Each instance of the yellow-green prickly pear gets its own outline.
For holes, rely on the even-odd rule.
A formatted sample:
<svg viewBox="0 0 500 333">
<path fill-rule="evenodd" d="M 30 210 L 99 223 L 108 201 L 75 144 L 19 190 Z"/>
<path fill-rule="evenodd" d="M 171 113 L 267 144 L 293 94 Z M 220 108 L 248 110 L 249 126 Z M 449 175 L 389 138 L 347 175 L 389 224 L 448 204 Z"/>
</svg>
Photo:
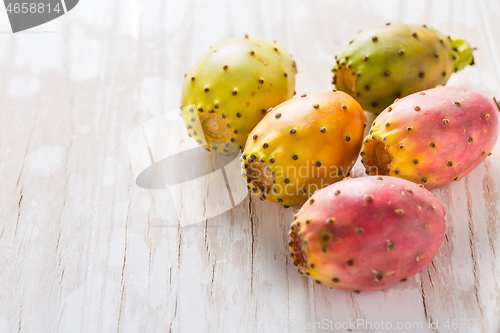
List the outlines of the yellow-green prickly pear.
<svg viewBox="0 0 500 333">
<path fill-rule="evenodd" d="M 293 96 L 294 92 L 296 67 L 294 62 L 283 47 L 274 42 L 263 39 L 245 36 L 241 38 L 236 38 L 225 41 L 213 47 L 196 62 L 186 75 L 182 92 L 181 107 L 194 106 L 190 108 L 184 108 L 182 114 L 190 135 L 194 137 L 200 144 L 208 143 L 208 149 L 211 142 L 232 143 L 243 148 L 248 134 L 263 117 L 268 109 L 277 105 Z M 194 130 L 193 124 L 199 120 L 204 134 Z"/>
</svg>

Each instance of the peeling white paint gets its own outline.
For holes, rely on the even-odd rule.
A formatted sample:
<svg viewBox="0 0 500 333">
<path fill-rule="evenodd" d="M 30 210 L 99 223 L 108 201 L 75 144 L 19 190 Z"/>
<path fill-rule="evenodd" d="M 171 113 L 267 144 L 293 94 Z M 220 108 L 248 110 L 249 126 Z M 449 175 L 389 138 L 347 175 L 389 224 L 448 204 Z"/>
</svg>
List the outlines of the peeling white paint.
<svg viewBox="0 0 500 333">
<path fill-rule="evenodd" d="M 10 332 L 9 325 L 9 324 L 6 318 L 0 317 L 0 333 L 4 333 Z"/>
<path fill-rule="evenodd" d="M 78 25 L 73 25 L 69 39 L 70 47 L 70 60 L 71 64 L 70 69 L 70 78 L 77 81 L 82 81 L 94 78 L 99 74 L 100 69 L 101 51 L 102 53 L 101 43 L 99 39 L 90 36 L 83 28 Z"/>
<path fill-rule="evenodd" d="M 8 89 L 8 94 L 13 97 L 17 97 L 17 98 L 30 96 L 38 92 L 40 88 L 40 81 L 36 77 L 32 76 L 30 77 L 21 76 L 11 79 Z"/>
<path fill-rule="evenodd" d="M 27 164 L 29 171 L 46 177 L 59 169 L 61 165 L 62 153 L 62 148 L 59 146 L 52 147 L 48 146 L 40 146 L 38 149 L 30 153 L 27 159 Z"/>
<path fill-rule="evenodd" d="M 88 134 L 90 131 L 90 127 L 86 125 L 81 126 L 79 128 L 79 132 L 82 134 Z"/>
</svg>

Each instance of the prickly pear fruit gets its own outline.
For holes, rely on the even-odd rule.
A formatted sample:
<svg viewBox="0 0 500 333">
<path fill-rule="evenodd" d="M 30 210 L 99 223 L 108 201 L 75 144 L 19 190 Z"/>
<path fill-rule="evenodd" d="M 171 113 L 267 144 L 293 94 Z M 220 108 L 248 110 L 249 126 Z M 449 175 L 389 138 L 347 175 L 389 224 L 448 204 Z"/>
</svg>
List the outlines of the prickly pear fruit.
<svg viewBox="0 0 500 333">
<path fill-rule="evenodd" d="M 445 84 L 452 73 L 462 69 L 473 62 L 472 49 L 466 41 L 461 39 L 453 39 L 445 36 L 435 29 L 424 26 L 405 24 L 390 24 L 385 26 L 361 32 L 341 51 L 336 56 L 336 64 L 332 70 L 334 72 L 333 83 L 338 89 L 346 92 L 357 99 L 364 109 L 378 114 L 396 99 L 416 92 Z"/>
<path fill-rule="evenodd" d="M 469 88 L 448 86 L 436 88 L 413 94 L 395 102 L 378 116 L 365 140 L 361 154 L 363 163 L 368 174 L 388 175 L 403 178 L 423 185 L 428 189 L 438 188 L 460 179 L 477 167 L 487 156 L 493 148 L 497 139 L 499 130 L 498 109 L 493 99 Z"/>
<path fill-rule="evenodd" d="M 288 206 L 301 204 L 317 190 L 342 179 L 347 175 L 355 162 L 362 143 L 366 117 L 360 105 L 351 97 L 343 92 L 331 91 L 320 91 L 294 98 L 283 103 L 271 110 L 249 135 L 242 157 L 242 174 L 247 180 L 248 189 L 257 194 L 264 200 Z"/>
<path fill-rule="evenodd" d="M 263 117 L 268 109 L 277 105 L 293 96 L 294 92 L 296 67 L 294 62 L 283 47 L 274 42 L 258 38 L 245 36 L 244 38 L 236 38 L 225 41 L 212 48 L 196 62 L 186 75 L 182 91 L 181 106 L 196 106 L 183 114 L 189 134 L 193 136 L 199 143 L 222 142 L 232 142 L 243 148 L 248 134 Z M 192 123 L 197 122 L 195 115 L 197 112 L 205 138 L 199 131 L 195 131 Z"/>
<path fill-rule="evenodd" d="M 320 283 L 336 289 L 356 291 L 381 289 L 406 280 L 419 272 L 432 261 L 442 246 L 446 232 L 445 211 L 442 204 L 432 193 L 416 184 L 399 178 L 378 176 L 347 179 L 329 186 L 314 194 L 295 215 L 295 221 L 291 224 L 289 245 L 291 256 L 300 273 L 308 276 Z"/>
</svg>

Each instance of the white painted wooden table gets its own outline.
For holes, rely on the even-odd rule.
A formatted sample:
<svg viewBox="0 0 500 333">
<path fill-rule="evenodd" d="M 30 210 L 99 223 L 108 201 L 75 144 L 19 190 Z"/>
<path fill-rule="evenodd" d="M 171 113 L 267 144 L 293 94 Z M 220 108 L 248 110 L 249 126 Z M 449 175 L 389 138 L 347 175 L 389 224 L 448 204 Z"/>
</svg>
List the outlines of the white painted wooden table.
<svg viewBox="0 0 500 333">
<path fill-rule="evenodd" d="M 447 34 L 468 39 L 475 48 L 476 65 L 452 76 L 449 84 L 469 86 L 488 94 L 500 96 L 500 4 L 498 0 L 456 0 L 424 1 L 404 0 L 328 1 L 306 0 L 279 1 L 84 0 L 66 16 L 24 33 L 10 34 L 5 12 L 0 10 L 0 206 L 0 332 L 138 332 L 304 332 L 321 331 L 344 332 L 500 332 L 500 147 L 467 178 L 435 192 L 448 210 L 448 236 L 442 250 L 430 266 L 405 283 L 383 291 L 357 294 L 329 289 L 299 275 L 288 258 L 287 233 L 294 211 L 248 197 L 227 213 L 190 227 L 179 227 L 169 191 L 149 190 L 136 186 L 130 167 L 127 136 L 142 123 L 178 105 L 183 74 L 208 47 L 228 38 L 248 34 L 279 41 L 293 54 L 299 69 L 296 89 L 298 94 L 330 88 L 333 57 L 359 30 L 396 21 L 432 25 Z M 359 320 L 371 323 L 354 329 L 349 323 Z M 409 329 L 397 329 L 398 323 L 423 326 Z M 468 328 L 451 329 L 462 320 Z M 428 322 L 438 323 L 439 329 L 428 328 Z M 195 209 L 197 203 L 185 201 Z"/>
</svg>

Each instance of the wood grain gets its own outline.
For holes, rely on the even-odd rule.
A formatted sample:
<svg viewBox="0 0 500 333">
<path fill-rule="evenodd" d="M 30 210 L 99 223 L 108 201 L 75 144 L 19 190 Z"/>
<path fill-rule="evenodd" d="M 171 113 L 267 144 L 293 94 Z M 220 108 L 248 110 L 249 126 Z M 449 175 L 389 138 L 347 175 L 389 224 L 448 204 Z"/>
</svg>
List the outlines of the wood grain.
<svg viewBox="0 0 500 333">
<path fill-rule="evenodd" d="M 317 326 L 325 319 L 341 325 L 360 319 L 373 323 L 421 323 L 423 328 L 398 329 L 402 332 L 500 332 L 500 146 L 484 163 L 464 179 L 434 192 L 443 201 L 448 213 L 448 239 L 433 263 L 411 280 L 387 290 L 357 294 L 327 289 L 297 274 L 289 258 L 287 246 L 288 230 L 295 208 L 286 209 L 248 197 L 230 211 L 197 224 L 181 227 L 174 208 L 175 199 L 195 210 L 203 209 L 187 192 L 174 199 L 168 190 L 150 190 L 137 187 L 129 165 L 128 136 L 134 129 L 150 119 L 178 106 L 183 74 L 208 47 L 230 37 L 250 34 L 279 41 L 292 53 L 298 65 L 297 94 L 330 88 L 332 57 L 358 30 L 396 21 L 425 24 L 470 41 L 476 48 L 476 65 L 452 76 L 450 84 L 467 86 L 500 97 L 500 23 L 500 5 L 497 0 L 454 1 L 366 0 L 190 1 L 85 0 L 66 16 L 26 33 L 0 35 L 0 332 L 111 332 L 163 331 L 182 332 L 293 332 L 348 331 Z M 474 327 L 454 329 L 444 327 L 447 320 L 478 320 Z M 362 326 L 355 332 L 383 332 L 387 330 Z M 10 29 L 1 13 L 0 30 Z M 428 322 L 439 322 L 439 329 L 428 328 Z"/>
</svg>

